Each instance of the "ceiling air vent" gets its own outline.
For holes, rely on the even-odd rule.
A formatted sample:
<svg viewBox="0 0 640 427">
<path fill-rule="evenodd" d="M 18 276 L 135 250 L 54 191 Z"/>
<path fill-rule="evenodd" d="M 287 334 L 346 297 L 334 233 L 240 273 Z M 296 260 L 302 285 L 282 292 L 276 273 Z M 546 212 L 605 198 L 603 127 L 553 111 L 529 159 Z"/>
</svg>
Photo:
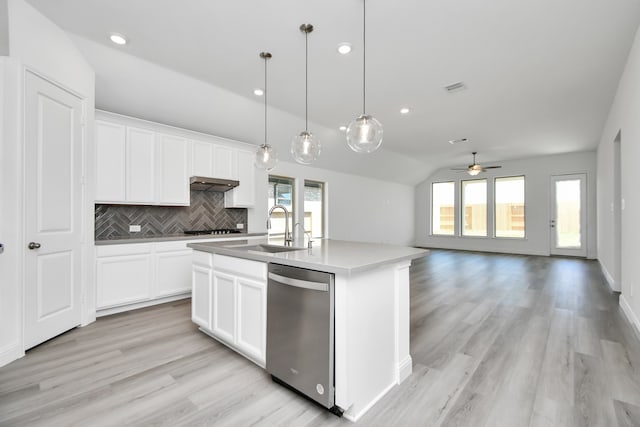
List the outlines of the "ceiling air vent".
<svg viewBox="0 0 640 427">
<path fill-rule="evenodd" d="M 445 86 L 445 90 L 450 93 L 457 92 L 467 89 L 464 83 L 462 82 L 457 82 L 449 85 Z"/>
</svg>

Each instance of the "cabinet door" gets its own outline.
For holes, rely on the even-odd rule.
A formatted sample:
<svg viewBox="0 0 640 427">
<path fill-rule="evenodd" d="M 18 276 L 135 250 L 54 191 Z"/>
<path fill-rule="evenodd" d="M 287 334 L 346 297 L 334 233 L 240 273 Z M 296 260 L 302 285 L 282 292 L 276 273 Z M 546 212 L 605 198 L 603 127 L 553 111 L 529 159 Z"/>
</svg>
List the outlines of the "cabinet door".
<svg viewBox="0 0 640 427">
<path fill-rule="evenodd" d="M 214 177 L 214 165 L 213 161 L 214 157 L 214 144 L 206 142 L 196 141 L 192 141 L 192 163 L 191 176 L 195 176 Z"/>
<path fill-rule="evenodd" d="M 184 250 L 165 252 L 157 252 L 156 255 L 157 288 L 154 297 L 161 297 L 184 293 L 191 290 L 192 249 L 184 249 Z"/>
<path fill-rule="evenodd" d="M 115 306 L 147 300 L 150 298 L 151 280 L 151 256 L 146 254 L 96 258 L 97 288 L 97 309 Z"/>
<path fill-rule="evenodd" d="M 212 276 L 212 269 L 197 265 L 193 265 L 192 272 L 192 321 L 202 327 L 208 330 L 212 330 L 211 323 L 211 308 L 212 300 L 211 296 Z"/>
<path fill-rule="evenodd" d="M 180 137 L 162 134 L 158 134 L 158 161 L 157 165 L 159 188 L 158 203 L 165 205 L 189 205 L 190 197 L 189 191 L 188 148 L 188 140 Z"/>
<path fill-rule="evenodd" d="M 230 147 L 219 145 L 214 145 L 214 154 L 213 161 L 214 165 L 213 178 L 232 179 L 237 179 L 237 168 L 235 160 L 235 150 Z"/>
<path fill-rule="evenodd" d="M 254 152 L 243 150 L 237 150 L 236 155 L 237 178 L 239 182 L 239 186 L 225 193 L 225 207 L 253 207 L 255 203 L 255 177 Z"/>
<path fill-rule="evenodd" d="M 149 204 L 154 202 L 155 196 L 154 190 L 155 174 L 155 136 L 153 132 L 137 128 L 127 127 L 127 133 L 126 174 L 126 198 L 128 202 L 137 203 L 141 204 L 145 203 Z"/>
<path fill-rule="evenodd" d="M 214 271 L 213 276 L 212 313 L 212 331 L 217 337 L 226 341 L 231 344 L 234 344 L 235 330 L 235 281 L 234 276 Z"/>
<path fill-rule="evenodd" d="M 118 202 L 123 203 L 126 199 L 126 192 L 125 179 L 126 162 L 125 158 L 126 148 L 125 126 L 114 124 L 106 122 L 96 121 L 95 125 L 96 139 L 96 201 L 101 202 Z"/>
<path fill-rule="evenodd" d="M 236 345 L 240 351 L 254 358 L 258 362 L 265 363 L 266 341 L 266 283 L 256 281 L 238 276 L 237 281 L 237 334 Z"/>
</svg>

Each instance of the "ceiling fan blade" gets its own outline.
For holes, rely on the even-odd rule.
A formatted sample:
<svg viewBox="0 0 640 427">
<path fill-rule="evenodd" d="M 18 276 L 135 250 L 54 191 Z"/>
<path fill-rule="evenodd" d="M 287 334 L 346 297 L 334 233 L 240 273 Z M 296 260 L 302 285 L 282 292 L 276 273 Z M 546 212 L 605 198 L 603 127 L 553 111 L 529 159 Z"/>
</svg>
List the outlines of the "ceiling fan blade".
<svg viewBox="0 0 640 427">
<path fill-rule="evenodd" d="M 483 169 L 495 169 L 503 167 L 501 166 L 487 166 L 483 167 Z"/>
<path fill-rule="evenodd" d="M 467 168 L 451 168 L 448 170 L 457 171 L 466 171 L 469 169 Z"/>
</svg>

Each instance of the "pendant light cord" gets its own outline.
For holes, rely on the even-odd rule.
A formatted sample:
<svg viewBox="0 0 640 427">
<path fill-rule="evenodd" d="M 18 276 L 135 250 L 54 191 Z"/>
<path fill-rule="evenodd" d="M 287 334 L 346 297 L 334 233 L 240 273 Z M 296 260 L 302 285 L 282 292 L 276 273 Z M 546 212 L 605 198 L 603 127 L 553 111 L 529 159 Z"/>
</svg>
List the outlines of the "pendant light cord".
<svg viewBox="0 0 640 427">
<path fill-rule="evenodd" d="M 264 61 L 264 144 L 266 147 L 267 143 L 267 93 L 268 95 L 267 86 L 267 62 L 268 58 L 265 54 Z"/>
<path fill-rule="evenodd" d="M 308 31 L 305 31 L 305 132 L 308 132 Z"/>
<path fill-rule="evenodd" d="M 366 115 L 366 0 L 363 0 L 363 115 Z"/>
</svg>

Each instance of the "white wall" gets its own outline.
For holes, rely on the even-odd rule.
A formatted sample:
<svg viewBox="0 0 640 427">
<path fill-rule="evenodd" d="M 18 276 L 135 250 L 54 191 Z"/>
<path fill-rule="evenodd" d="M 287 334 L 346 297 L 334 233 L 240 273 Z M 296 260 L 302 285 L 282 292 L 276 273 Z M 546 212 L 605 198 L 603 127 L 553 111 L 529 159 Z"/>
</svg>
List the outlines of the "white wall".
<svg viewBox="0 0 640 427">
<path fill-rule="evenodd" d="M 295 211 L 300 215 L 302 211 L 304 179 L 318 181 L 326 183 L 327 215 L 327 237 L 333 239 L 405 245 L 414 245 L 414 191 L 412 186 L 378 180 L 287 162 L 280 161 L 271 174 L 296 178 L 296 204 Z M 264 186 L 264 199 L 267 199 L 267 185 Z M 264 217 L 265 222 L 268 215 L 265 208 Z M 302 222 L 302 218 L 296 218 L 294 222 Z M 261 193 L 255 193 L 260 197 Z"/>
<path fill-rule="evenodd" d="M 89 302 L 83 312 L 83 323 L 90 322 L 95 316 L 93 286 L 83 286 L 93 282 L 93 153 L 92 134 L 95 99 L 94 92 L 95 76 L 92 69 L 68 38 L 65 33 L 23 0 L 8 0 L 9 52 L 11 58 L 3 63 L 3 69 L 16 77 L 9 85 L 11 92 L 19 89 L 23 66 L 54 81 L 80 96 L 84 100 L 86 120 L 83 151 L 86 182 L 83 193 L 83 258 L 81 262 L 83 267 L 82 288 L 87 292 L 83 299 Z M 24 248 L 21 191 L 23 178 L 21 140 L 21 94 L 12 98 L 3 97 L 3 103 L 11 103 L 3 105 L 2 162 L 4 189 L 0 194 L 0 202 L 3 207 L 2 235 L 12 262 L 2 266 L 2 276 L 12 278 L 10 282 L 1 281 L 0 301 L 20 301 L 10 310 L 0 310 L 0 323 L 3 327 L 0 337 L 0 366 L 22 353 L 22 290 L 21 273 Z M 6 335 L 7 330 L 18 330 L 18 340 L 17 344 Z"/>
<path fill-rule="evenodd" d="M 625 69 L 618 86 L 618 90 L 603 131 L 597 154 L 598 162 L 598 246 L 599 260 L 611 279 L 619 283 L 612 283 L 613 287 L 621 290 L 620 304 L 631 321 L 640 329 L 640 264 L 638 260 L 638 241 L 640 241 L 640 228 L 637 223 L 640 216 L 640 195 L 638 188 L 637 164 L 640 158 L 640 29 L 636 34 L 634 43 L 629 55 Z M 620 131 L 621 137 L 621 197 L 624 201 L 624 206 L 621 212 L 622 219 L 621 264 L 621 277 L 615 277 L 615 243 L 613 226 L 614 220 L 612 211 L 614 184 L 614 141 Z"/>
<path fill-rule="evenodd" d="M 428 247 L 539 255 L 550 255 L 549 212 L 550 176 L 580 173 L 587 173 L 587 225 L 588 229 L 587 240 L 587 256 L 594 259 L 597 255 L 596 228 L 596 152 L 575 153 L 531 158 L 520 160 L 499 162 L 502 168 L 485 173 L 481 176 L 488 178 L 506 176 L 525 175 L 526 229 L 526 239 L 489 238 L 454 236 L 432 236 L 430 222 L 431 186 L 432 182 L 467 179 L 469 175 L 442 168 L 416 187 L 416 245 Z M 493 185 L 490 179 L 488 185 Z"/>
<path fill-rule="evenodd" d="M 21 250 L 18 244 L 22 236 L 15 224 L 19 223 L 19 210 L 14 208 L 21 203 L 20 192 L 22 186 L 16 183 L 17 167 L 20 160 L 20 146 L 14 142 L 20 138 L 20 121 L 19 112 L 21 88 L 19 64 L 7 57 L 1 57 L 0 62 L 0 134 L 1 141 L 0 148 L 0 241 L 4 246 L 4 251 L 0 256 L 0 366 L 21 356 L 23 352 L 21 341 L 21 312 L 22 298 L 21 289 L 18 285 L 20 279 L 19 268 L 21 256 Z"/>
<path fill-rule="evenodd" d="M 9 56 L 9 45 L 8 22 L 8 5 L 7 0 L 0 0 L 0 56 Z"/>
</svg>

